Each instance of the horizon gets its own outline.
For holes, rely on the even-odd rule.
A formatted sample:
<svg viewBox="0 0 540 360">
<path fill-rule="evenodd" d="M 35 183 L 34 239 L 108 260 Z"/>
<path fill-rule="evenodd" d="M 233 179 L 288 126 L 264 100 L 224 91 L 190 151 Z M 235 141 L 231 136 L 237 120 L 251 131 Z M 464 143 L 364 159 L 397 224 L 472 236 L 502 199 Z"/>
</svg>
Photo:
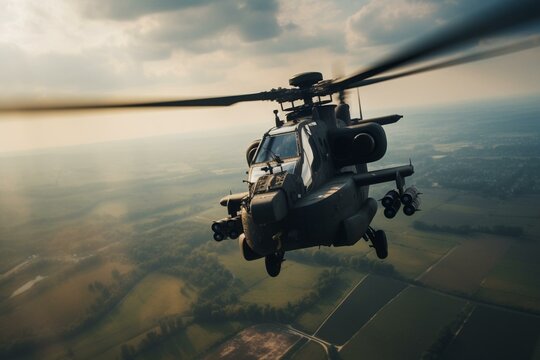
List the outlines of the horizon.
<svg viewBox="0 0 540 360">
<path fill-rule="evenodd" d="M 445 25 L 473 14 L 483 8 L 497 4 L 502 0 L 486 0 L 475 4 L 461 0 L 448 2 L 393 0 L 334 1 L 322 3 L 306 0 L 293 3 L 282 0 L 258 1 L 229 0 L 196 2 L 149 2 L 65 0 L 6 0 L 4 11 L 0 16 L 0 52 L 2 56 L 0 102 L 37 99 L 44 100 L 74 98 L 159 98 L 209 96 L 256 92 L 287 85 L 287 81 L 293 74 L 308 71 L 321 71 L 326 79 L 357 71 L 439 30 Z M 264 129 L 278 104 L 262 102 L 217 109 L 184 109 L 180 112 L 164 110 L 132 112 L 88 112 L 58 116 L 53 114 L 33 116 L 2 115 L 0 123 L 0 152 L 90 143 L 167 134 L 225 129 L 227 124 L 236 124 L 240 127 L 256 122 Z M 536 47 L 483 61 L 416 75 L 361 88 L 360 93 L 366 113 L 379 113 L 389 108 L 401 111 L 406 107 L 504 99 L 508 97 L 540 96 L 540 48 Z M 456 55 L 492 48 L 535 36 L 539 29 L 527 27 L 519 31 L 474 42 L 452 53 Z M 206 119 L 195 124 L 191 119 Z M 356 111 L 354 99 L 350 107 Z"/>
<path fill-rule="evenodd" d="M 101 138 L 94 137 L 84 142 L 69 142 L 57 144 L 29 144 L 23 147 L 6 147 L 12 135 L 5 132 L 0 134 L 0 157 L 4 157 L 39 154 L 41 152 L 104 144 L 164 138 L 171 137 L 204 138 L 210 138 L 242 134 L 261 134 L 270 128 L 273 114 L 269 112 L 265 119 L 259 118 L 254 122 L 248 124 L 234 123 L 227 125 L 220 124 L 215 128 L 210 127 L 202 128 L 193 128 L 180 132 L 168 132 L 145 135 L 141 134 L 136 134 L 130 137 L 108 138 L 106 134 Z M 527 104 L 537 108 L 537 100 L 540 96 L 540 92 L 536 94 L 530 94 L 526 96 L 519 96 L 512 98 L 507 97 L 479 100 L 462 100 L 452 103 L 447 103 L 416 105 L 401 107 L 401 113 L 396 106 L 391 106 L 371 109 L 362 101 L 364 116 L 369 113 L 369 117 L 375 117 L 392 113 L 408 114 L 413 116 L 423 112 L 456 110 L 456 112 L 469 111 L 474 107 L 486 108 L 494 104 L 496 108 L 512 106 L 516 101 L 518 106 Z M 44 124 L 51 122 L 66 120 L 73 123 L 71 116 L 76 117 L 80 114 L 75 113 L 71 114 L 60 114 L 60 119 L 48 119 L 54 115 L 49 114 L 45 120 L 39 119 L 13 120 L 16 125 L 31 125 L 35 121 Z M 350 94 L 351 115 L 357 116 L 358 112 L 356 99 Z M 216 112 L 226 112 L 230 109 L 216 109 Z M 171 112 L 180 113 L 184 110 L 167 110 Z M 104 113 L 105 119 L 110 119 L 110 114 Z M 117 112 L 130 112 L 121 110 Z M 406 121 L 406 115 L 402 121 Z M 208 133 L 208 129 L 214 132 Z M 282 118 L 283 113 L 279 113 Z"/>
</svg>

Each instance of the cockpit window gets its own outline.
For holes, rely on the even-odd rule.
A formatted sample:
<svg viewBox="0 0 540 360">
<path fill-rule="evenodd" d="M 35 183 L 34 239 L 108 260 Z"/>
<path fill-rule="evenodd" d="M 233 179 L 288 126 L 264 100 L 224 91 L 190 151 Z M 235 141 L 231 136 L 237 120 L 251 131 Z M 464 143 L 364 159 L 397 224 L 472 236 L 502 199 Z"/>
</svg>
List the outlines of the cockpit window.
<svg viewBox="0 0 540 360">
<path fill-rule="evenodd" d="M 255 160 L 255 163 L 260 163 L 270 161 L 277 155 L 280 159 L 295 157 L 299 156 L 297 141 L 295 132 L 288 133 L 272 136 L 268 136 L 264 138 L 259 151 Z"/>
</svg>

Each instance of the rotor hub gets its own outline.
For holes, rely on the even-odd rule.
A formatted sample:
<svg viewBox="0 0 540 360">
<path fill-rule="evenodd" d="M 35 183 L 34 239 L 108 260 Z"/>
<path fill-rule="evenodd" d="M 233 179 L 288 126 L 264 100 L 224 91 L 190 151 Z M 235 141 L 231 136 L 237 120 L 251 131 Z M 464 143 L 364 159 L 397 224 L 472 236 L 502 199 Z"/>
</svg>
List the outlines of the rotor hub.
<svg viewBox="0 0 540 360">
<path fill-rule="evenodd" d="M 295 75 L 289 79 L 289 84 L 298 88 L 303 89 L 308 88 L 317 83 L 323 80 L 323 75 L 319 72 L 306 72 L 300 73 Z"/>
</svg>

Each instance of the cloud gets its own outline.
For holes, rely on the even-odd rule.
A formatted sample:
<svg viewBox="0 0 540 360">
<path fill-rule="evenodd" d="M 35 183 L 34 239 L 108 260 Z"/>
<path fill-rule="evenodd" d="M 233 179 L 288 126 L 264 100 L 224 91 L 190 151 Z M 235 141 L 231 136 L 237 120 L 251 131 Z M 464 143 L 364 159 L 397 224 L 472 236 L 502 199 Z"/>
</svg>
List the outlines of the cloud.
<svg viewBox="0 0 540 360">
<path fill-rule="evenodd" d="M 79 4 L 84 15 L 90 18 L 120 20 L 133 20 L 142 16 L 159 13 L 180 10 L 192 7 L 200 7 L 213 1 L 209 0 L 120 0 L 79 0 Z"/>
<path fill-rule="evenodd" d="M 42 96 L 49 96 L 51 92 L 68 94 L 73 92 L 78 93 L 82 91 L 90 93 L 98 93 L 104 90 L 111 91 L 148 82 L 141 74 L 143 70 L 139 65 L 128 59 L 119 52 L 114 54 L 110 53 L 88 51 L 77 54 L 61 54 L 57 53 L 29 54 L 13 44 L 0 43 L 0 58 L 2 58 L 2 71 L 0 71 L 0 82 L 6 85 L 0 92 L 14 96 L 21 94 L 25 95 L 32 94 Z"/>
<path fill-rule="evenodd" d="M 283 31 L 282 27 L 277 20 L 279 9 L 278 3 L 274 0 L 269 1 L 263 0 L 250 1 L 232 0 L 221 0 L 210 4 L 187 7 L 177 10 L 165 11 L 147 15 L 141 18 L 130 21 L 128 29 L 124 30 L 125 36 L 128 40 L 128 51 L 141 60 L 160 60 L 169 58 L 176 52 L 200 54 L 222 51 L 230 51 L 235 52 L 253 43 L 261 42 L 279 37 Z M 284 24 L 283 28 L 287 29 L 289 24 Z"/>
<path fill-rule="evenodd" d="M 347 20 L 347 26 L 350 39 L 355 45 L 386 44 L 391 44 L 399 42 L 403 40 L 416 37 L 420 34 L 427 33 L 437 26 L 437 18 L 433 16 L 437 10 L 437 6 L 433 3 L 425 1 L 399 0 L 373 0 L 363 6 Z"/>
<path fill-rule="evenodd" d="M 313 69 L 324 71 L 329 78 L 332 63 L 341 59 L 350 71 L 380 58 L 384 50 L 398 50 L 400 41 L 419 38 L 422 34 L 440 26 L 454 16 L 461 17 L 472 4 L 464 1 L 392 0 L 363 1 L 343 0 L 337 3 L 303 0 L 292 2 L 283 0 L 155 1 L 131 1 L 77 0 L 76 6 L 66 0 L 51 0 L 57 5 L 54 14 L 44 5 L 29 19 L 28 6 L 18 5 L 20 12 L 4 14 L 6 19 L 13 19 L 17 27 L 7 24 L 0 33 L 0 55 L 3 67 L 0 71 L 0 80 L 4 86 L 2 92 L 49 92 L 111 93 L 132 91 L 137 94 L 181 94 L 228 93 L 232 90 L 245 91 L 259 90 L 259 84 L 285 85 L 289 74 Z M 13 0 L 14 4 L 45 4 L 36 0 Z"/>
<path fill-rule="evenodd" d="M 431 34 L 450 22 L 463 20 L 470 16 L 475 16 L 480 12 L 498 5 L 511 2 L 511 0 L 490 0 L 476 1 L 454 0 L 371 0 L 347 19 L 347 36 L 352 46 L 364 45 L 389 45 L 420 38 L 425 35 Z"/>
<path fill-rule="evenodd" d="M 133 1 L 123 0 L 110 1 L 106 0 L 82 0 L 79 4 L 85 16 L 97 19 L 135 21 L 143 17 L 148 17 L 157 25 L 153 30 L 151 35 L 157 40 L 176 42 L 180 40 L 186 40 L 193 41 L 232 32 L 240 36 L 243 41 L 258 41 L 279 36 L 280 30 L 277 20 L 279 8 L 276 0 L 222 0 L 218 1 L 174 0 L 160 0 L 156 1 L 138 0 Z"/>
</svg>

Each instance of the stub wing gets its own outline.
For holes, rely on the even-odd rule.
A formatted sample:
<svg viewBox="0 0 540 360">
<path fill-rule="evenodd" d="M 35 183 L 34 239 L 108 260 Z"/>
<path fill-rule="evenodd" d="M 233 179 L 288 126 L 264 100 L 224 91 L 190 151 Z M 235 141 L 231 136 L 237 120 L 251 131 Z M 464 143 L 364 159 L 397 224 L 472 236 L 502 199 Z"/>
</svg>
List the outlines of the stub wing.
<svg viewBox="0 0 540 360">
<path fill-rule="evenodd" d="M 366 173 L 354 175 L 353 179 L 357 185 L 370 185 L 387 182 L 395 181 L 399 184 L 403 182 L 403 178 L 410 176 L 414 174 L 414 168 L 412 164 L 407 165 L 383 169 L 380 170 L 370 171 Z"/>
</svg>

